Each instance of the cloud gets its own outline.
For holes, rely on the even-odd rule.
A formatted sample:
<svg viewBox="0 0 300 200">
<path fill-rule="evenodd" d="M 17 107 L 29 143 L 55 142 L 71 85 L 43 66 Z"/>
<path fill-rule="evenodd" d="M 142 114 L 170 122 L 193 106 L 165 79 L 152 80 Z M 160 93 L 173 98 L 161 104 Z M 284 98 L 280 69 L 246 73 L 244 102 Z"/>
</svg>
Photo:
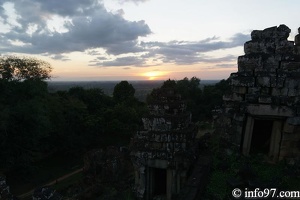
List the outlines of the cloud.
<svg viewBox="0 0 300 200">
<path fill-rule="evenodd" d="M 52 55 L 49 57 L 55 60 L 68 61 L 71 60 L 66 56 L 59 54 L 55 54 L 57 55 Z"/>
<path fill-rule="evenodd" d="M 83 52 L 96 58 L 89 63 L 94 66 L 113 67 L 129 66 L 142 67 L 153 65 L 161 65 L 165 63 L 172 63 L 182 65 L 190 65 L 203 62 L 216 63 L 225 62 L 229 62 L 237 58 L 233 55 L 229 55 L 222 57 L 209 57 L 207 53 L 217 50 L 224 49 L 228 49 L 243 45 L 246 41 L 250 39 L 249 35 L 238 33 L 227 40 L 222 40 L 216 36 L 197 41 L 177 41 L 161 42 L 155 41 L 145 42 L 141 42 L 141 37 L 146 37 L 153 33 L 145 21 L 129 21 L 122 16 L 122 11 L 115 13 L 109 12 L 104 6 L 101 0 L 53 0 L 49 1 L 33 0 L 18 0 L 17 2 L 0 0 L 0 20 L 0 25 L 6 28 L 0 31 L 0 53 L 21 53 L 49 55 L 52 59 L 68 60 L 67 54 L 75 51 Z M 124 3 L 130 2 L 139 4 L 148 0 L 119 0 Z"/>
<path fill-rule="evenodd" d="M 89 65 L 94 66 L 111 67 L 119 67 L 130 66 L 134 66 L 138 67 L 146 65 L 145 64 L 145 60 L 141 58 L 133 56 L 127 56 L 129 57 L 124 57 L 116 58 L 115 60 L 107 61 L 101 61 L 101 57 L 98 61 L 96 60 L 95 60 Z"/>
<path fill-rule="evenodd" d="M 145 1 L 150 1 L 148 0 L 118 0 L 119 3 L 122 4 L 130 2 L 137 4 L 147 2 Z"/>
<path fill-rule="evenodd" d="M 21 27 L 13 26 L 9 32 L 0 34 L 0 38 L 1 52 L 8 52 L 6 51 L 25 53 L 40 54 L 44 53 L 55 54 L 68 53 L 76 51 L 83 51 L 96 48 L 102 48 L 106 50 L 111 54 L 119 54 L 128 53 L 134 51 L 139 51 L 137 39 L 142 36 L 146 36 L 152 32 L 144 21 L 129 21 L 125 19 L 120 15 L 111 13 L 106 10 L 103 5 L 93 0 L 82 1 L 80 0 L 69 0 L 65 1 L 57 0 L 46 1 L 30 0 L 20 0 L 20 3 L 14 3 L 15 14 L 19 17 L 15 18 Z M 59 19 L 63 22 L 62 27 L 67 31 L 51 31 L 49 28 L 49 22 L 54 19 Z M 7 42 L 8 41 L 20 41 L 27 45 L 17 46 Z M 34 31 L 29 32 L 30 27 L 35 27 Z M 120 45 L 120 48 L 115 48 Z"/>
<path fill-rule="evenodd" d="M 144 56 L 147 57 L 153 57 L 158 56 L 163 62 L 168 63 L 174 63 L 182 65 L 186 65 L 193 64 L 201 62 L 218 62 L 231 60 L 236 58 L 235 56 L 229 55 L 225 57 L 219 58 L 212 58 L 205 55 L 205 53 L 211 52 L 217 50 L 224 49 L 228 49 L 240 46 L 244 44 L 244 42 L 251 38 L 247 35 L 243 35 L 245 34 L 237 33 L 227 41 L 220 41 L 218 37 L 207 38 L 203 40 L 199 41 L 173 41 L 162 43 L 164 42 L 148 42 L 140 43 L 147 49 L 149 49 L 149 53 Z"/>
<path fill-rule="evenodd" d="M 236 67 L 236 64 L 218 64 L 217 63 L 216 68 L 231 68 Z"/>
</svg>

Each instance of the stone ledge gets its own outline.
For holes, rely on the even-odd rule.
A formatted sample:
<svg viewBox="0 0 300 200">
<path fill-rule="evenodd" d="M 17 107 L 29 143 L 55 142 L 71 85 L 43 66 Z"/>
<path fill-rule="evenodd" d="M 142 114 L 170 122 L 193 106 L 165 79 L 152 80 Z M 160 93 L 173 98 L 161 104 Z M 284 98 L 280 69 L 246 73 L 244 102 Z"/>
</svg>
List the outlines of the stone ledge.
<svg viewBox="0 0 300 200">
<path fill-rule="evenodd" d="M 247 106 L 247 112 L 252 115 L 268 116 L 272 116 L 277 117 L 275 116 L 282 117 L 289 117 L 293 116 L 294 113 L 293 110 L 286 106 L 276 106 L 266 105 L 252 104 Z"/>
</svg>

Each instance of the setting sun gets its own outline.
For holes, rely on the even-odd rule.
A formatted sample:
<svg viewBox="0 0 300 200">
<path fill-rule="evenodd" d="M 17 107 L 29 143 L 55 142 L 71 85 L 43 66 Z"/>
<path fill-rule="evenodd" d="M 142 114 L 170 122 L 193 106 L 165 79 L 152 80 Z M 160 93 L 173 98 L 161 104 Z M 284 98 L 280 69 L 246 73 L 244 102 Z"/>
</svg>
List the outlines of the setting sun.
<svg viewBox="0 0 300 200">
<path fill-rule="evenodd" d="M 159 78 L 164 78 L 162 76 L 166 73 L 159 71 L 150 71 L 152 72 L 147 72 L 142 75 L 148 77 L 148 80 L 155 80 Z"/>
</svg>

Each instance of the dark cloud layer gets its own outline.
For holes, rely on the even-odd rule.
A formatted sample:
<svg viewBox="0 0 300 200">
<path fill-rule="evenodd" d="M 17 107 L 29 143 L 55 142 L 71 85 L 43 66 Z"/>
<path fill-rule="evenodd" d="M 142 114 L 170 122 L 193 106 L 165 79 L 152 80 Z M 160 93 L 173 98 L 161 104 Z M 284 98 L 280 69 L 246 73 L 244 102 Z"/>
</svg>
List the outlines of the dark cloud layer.
<svg viewBox="0 0 300 200">
<path fill-rule="evenodd" d="M 137 67 L 142 66 L 146 63 L 145 62 L 143 59 L 132 56 L 128 56 L 128 57 L 115 58 L 117 59 L 111 61 L 107 61 L 97 62 L 93 65 L 98 66 L 108 67 L 115 66 L 135 66 Z"/>
<path fill-rule="evenodd" d="M 0 5 L 10 2 L 16 12 L 15 22 L 14 23 L 3 7 L 0 7 L 0 16 L 4 24 L 7 24 L 10 28 L 10 32 L 4 32 L 0 30 L 0 53 L 16 53 L 39 54 L 47 55 L 52 58 L 67 61 L 66 54 L 77 51 L 85 53 L 96 58 L 90 64 L 94 66 L 112 67 L 113 66 L 147 66 L 147 61 L 152 60 L 162 63 L 173 63 L 181 65 L 187 65 L 205 62 L 229 62 L 236 58 L 230 55 L 224 57 L 216 58 L 208 57 L 206 53 L 221 49 L 228 49 L 240 46 L 246 41 L 249 40 L 249 36 L 240 33 L 235 35 L 227 41 L 222 41 L 217 37 L 213 37 L 198 41 L 144 42 L 140 42 L 139 38 L 148 36 L 152 33 L 149 27 L 145 21 L 131 21 L 124 19 L 122 15 L 107 11 L 101 0 L 51 0 L 47 1 L 35 0 L 22 0 L 10 1 L 0 0 Z M 56 18 L 61 19 L 63 29 L 55 31 L 48 26 L 49 20 Z M 127 2 L 142 3 L 148 0 L 115 0 L 123 3 Z M 113 57 L 116 59 L 109 59 Z"/>
<path fill-rule="evenodd" d="M 46 1 L 28 0 L 19 0 L 19 2 L 14 4 L 15 9 L 18 16 L 17 21 L 22 27 L 13 26 L 10 32 L 1 34 L 1 44 L 5 44 L 5 48 L 1 48 L 2 53 L 9 51 L 27 53 L 47 53 L 52 54 L 67 53 L 75 51 L 83 51 L 94 48 L 102 48 L 107 49 L 109 53 L 116 54 L 128 53 L 135 49 L 138 37 L 146 36 L 152 32 L 144 21 L 131 21 L 125 20 L 122 16 L 108 12 L 103 5 L 92 0 L 83 1 L 79 0 L 74 1 L 69 0 L 65 1 L 57 0 Z M 47 26 L 47 20 L 56 15 L 69 18 L 64 25 L 68 32 L 51 32 Z M 20 46 L 7 43 L 8 41 L 22 41 L 25 45 Z M 28 32 L 28 27 L 35 25 L 36 31 L 30 35 Z M 2 11 L 1 18 L 8 18 Z M 122 48 L 115 48 L 121 44 Z M 128 48 L 124 47 L 125 44 Z"/>
<path fill-rule="evenodd" d="M 217 50 L 224 49 L 228 49 L 240 46 L 246 41 L 249 40 L 249 36 L 240 33 L 235 35 L 228 41 L 221 41 L 216 37 L 208 38 L 204 40 L 198 41 L 173 41 L 165 43 L 159 42 L 155 42 L 141 43 L 145 48 L 150 49 L 149 53 L 146 57 L 160 56 L 163 60 L 163 62 L 170 63 L 183 64 L 187 65 L 189 64 L 193 64 L 201 62 L 218 62 L 231 60 L 236 58 L 235 56 L 229 55 L 225 57 L 219 58 L 212 58 L 205 55 L 205 53 Z"/>
</svg>

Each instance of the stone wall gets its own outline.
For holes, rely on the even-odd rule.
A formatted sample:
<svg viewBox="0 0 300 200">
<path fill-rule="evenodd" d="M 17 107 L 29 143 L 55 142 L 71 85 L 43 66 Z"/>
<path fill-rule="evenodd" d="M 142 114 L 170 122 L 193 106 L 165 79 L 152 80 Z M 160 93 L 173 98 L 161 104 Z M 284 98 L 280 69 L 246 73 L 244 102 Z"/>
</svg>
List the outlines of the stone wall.
<svg viewBox="0 0 300 200">
<path fill-rule="evenodd" d="M 300 45 L 299 35 L 296 36 L 295 43 L 287 40 L 291 31 L 285 24 L 278 27 L 272 27 L 262 30 L 254 30 L 251 34 L 251 41 L 245 42 L 244 47 L 245 55 L 238 57 L 238 72 L 232 73 L 230 77 L 232 90 L 232 93 L 223 97 L 225 108 L 225 115 L 228 119 L 228 124 L 229 130 L 226 134 L 235 145 L 245 148 L 245 139 L 247 136 L 247 129 L 252 128 L 249 124 L 249 120 L 258 118 L 266 120 L 278 120 L 280 124 L 280 134 L 279 155 L 274 155 L 280 159 L 284 157 L 296 157 L 300 155 L 300 133 L 299 129 L 300 123 Z"/>
<path fill-rule="evenodd" d="M 136 194 L 139 199 L 151 199 L 156 198 L 167 199 L 171 199 L 174 194 L 178 194 L 183 184 L 192 161 L 195 159 L 192 148 L 195 142 L 194 139 L 197 132 L 195 125 L 191 123 L 191 114 L 186 111 L 186 106 L 185 102 L 181 100 L 181 96 L 174 91 L 175 90 L 170 88 L 168 89 L 158 89 L 153 93 L 151 102 L 148 106 L 149 110 L 149 114 L 142 119 L 143 123 L 143 130 L 138 131 L 137 133 L 131 141 L 131 158 L 134 165 L 136 173 L 135 180 L 135 186 Z M 155 182 L 154 184 L 156 169 L 165 170 L 166 177 L 160 177 L 162 182 L 166 181 L 166 192 L 165 196 L 155 196 Z"/>
</svg>

